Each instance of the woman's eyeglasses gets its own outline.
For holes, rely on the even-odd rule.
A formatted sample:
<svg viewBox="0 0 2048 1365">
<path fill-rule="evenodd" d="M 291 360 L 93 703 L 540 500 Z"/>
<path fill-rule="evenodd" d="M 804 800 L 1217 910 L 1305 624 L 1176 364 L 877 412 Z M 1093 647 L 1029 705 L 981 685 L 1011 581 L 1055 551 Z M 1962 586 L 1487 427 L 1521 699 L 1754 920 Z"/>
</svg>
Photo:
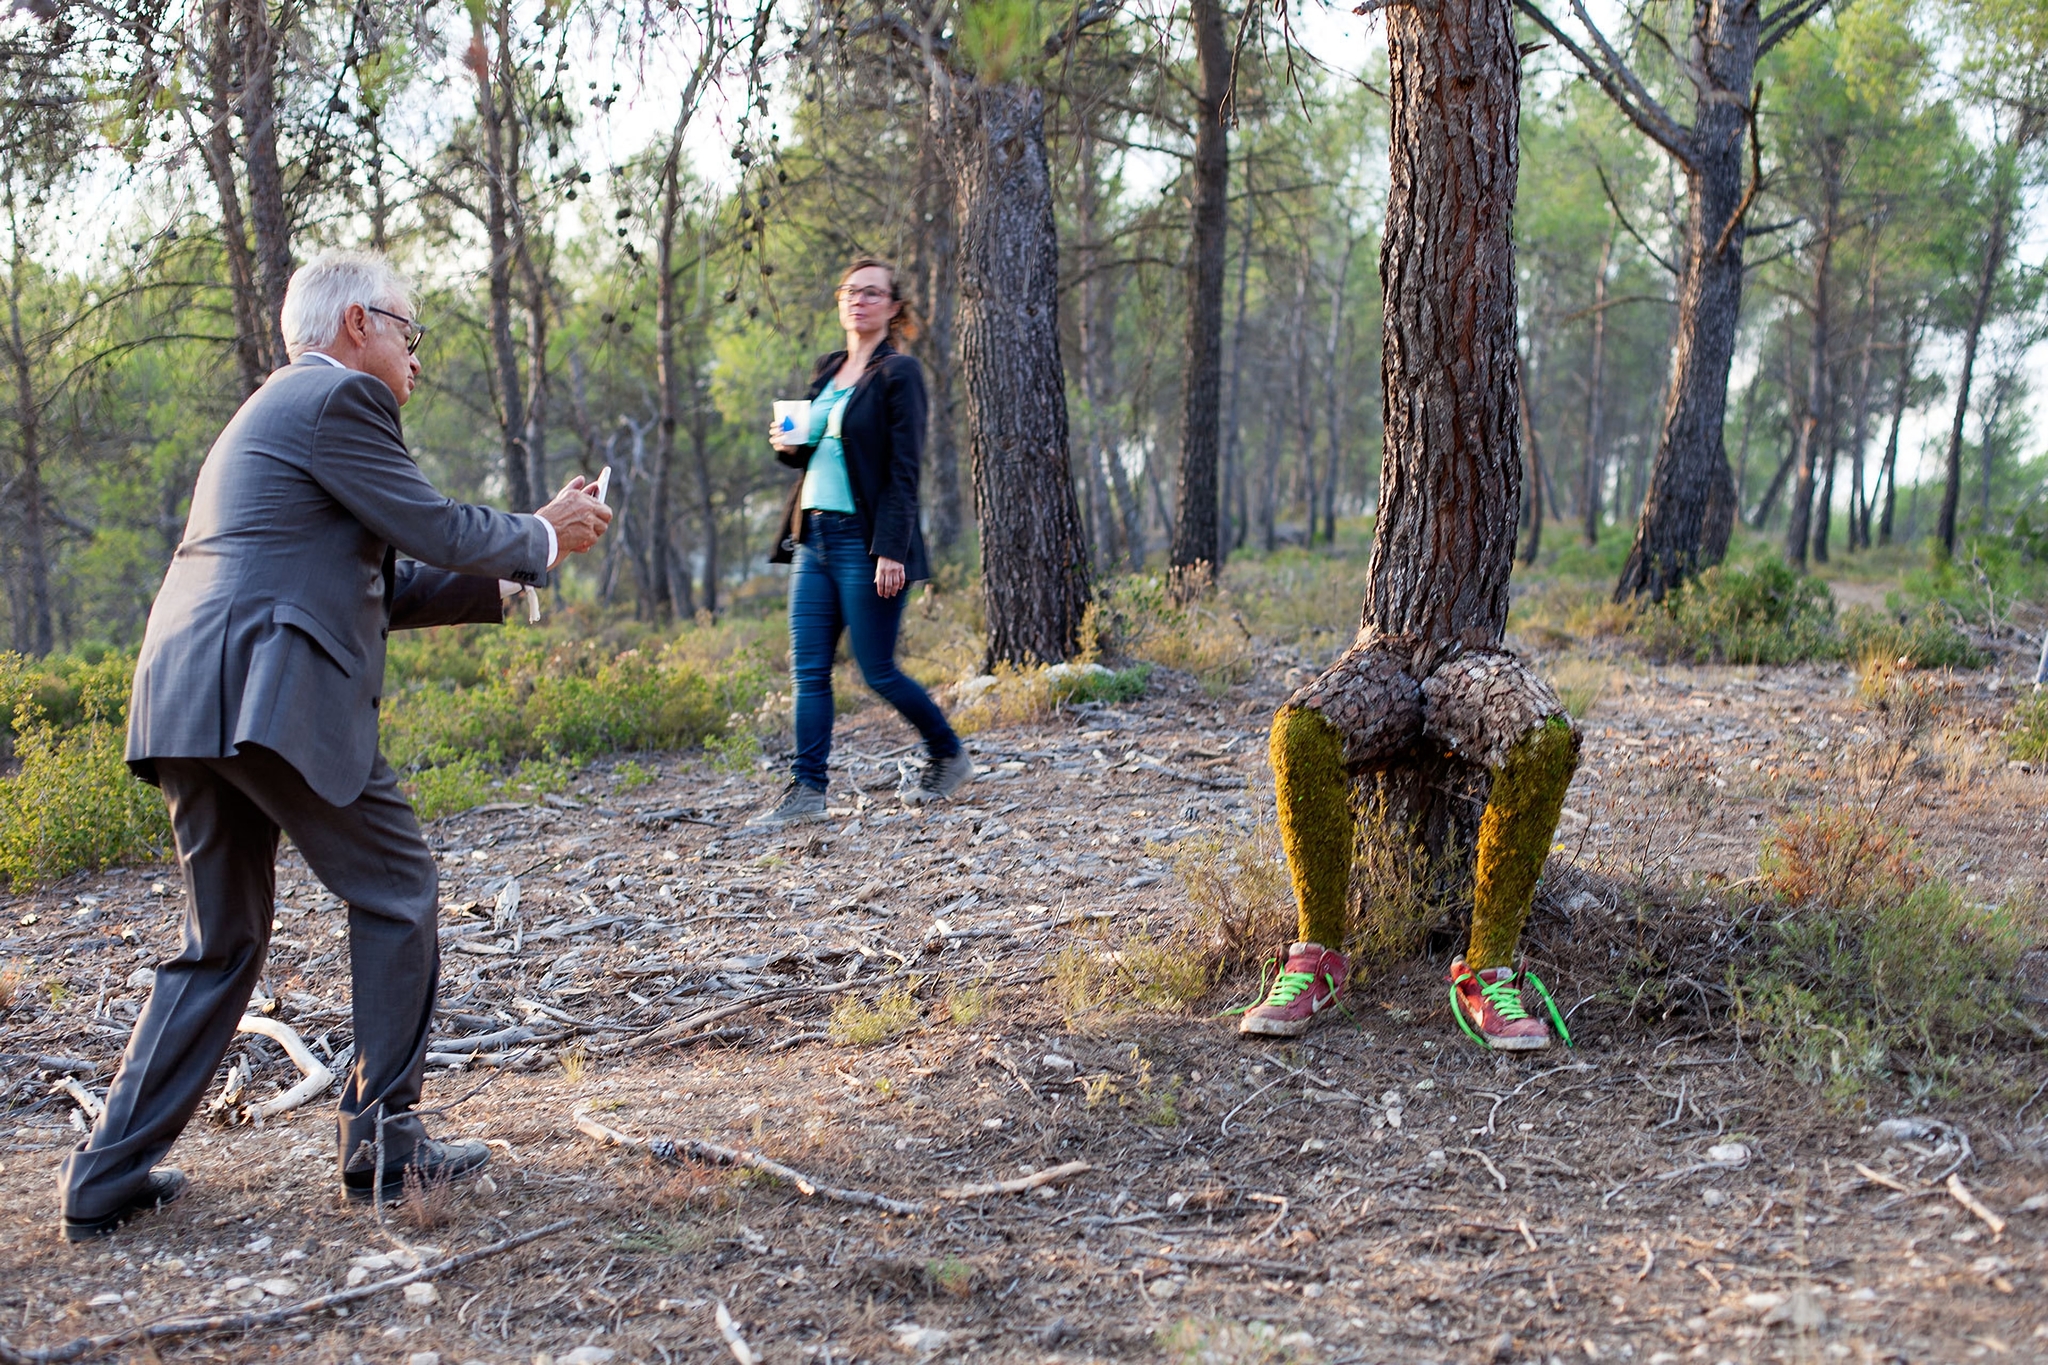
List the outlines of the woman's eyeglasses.
<svg viewBox="0 0 2048 1365">
<path fill-rule="evenodd" d="M 839 300 L 867 304 L 875 304 L 888 301 L 891 296 L 890 291 L 874 287 L 857 287 L 841 285 L 834 291 Z"/>
<path fill-rule="evenodd" d="M 426 331 L 424 325 L 409 317 L 377 307 L 365 306 L 368 311 L 402 323 L 404 331 L 404 342 L 406 351 L 410 355 L 416 354 Z"/>
</svg>

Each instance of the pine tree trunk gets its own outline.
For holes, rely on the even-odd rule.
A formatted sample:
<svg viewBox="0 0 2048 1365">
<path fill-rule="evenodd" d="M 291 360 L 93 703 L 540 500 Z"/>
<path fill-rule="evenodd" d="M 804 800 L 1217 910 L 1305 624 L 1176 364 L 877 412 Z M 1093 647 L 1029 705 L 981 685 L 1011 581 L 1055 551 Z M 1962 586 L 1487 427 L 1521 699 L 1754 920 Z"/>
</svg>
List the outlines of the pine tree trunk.
<svg viewBox="0 0 2048 1365">
<path fill-rule="evenodd" d="M 229 275 L 236 328 L 235 351 L 243 398 L 253 394 L 267 376 L 269 347 L 254 259 L 251 253 L 236 167 L 239 157 L 229 125 L 235 76 L 232 0 L 218 0 L 213 12 L 206 68 L 209 98 L 207 130 L 198 145 L 222 211 L 221 234 Z"/>
<path fill-rule="evenodd" d="M 47 541 L 43 520 L 44 487 L 41 477 L 41 409 L 34 387 L 34 358 L 22 323 L 21 294 L 26 273 L 33 268 L 21 234 L 16 232 L 8 282 L 8 347 L 16 394 L 14 425 L 20 473 L 11 483 L 10 499 L 18 510 L 21 530 L 19 549 L 25 572 L 26 602 L 17 609 L 17 648 L 34 658 L 48 655 L 55 647 Z"/>
<path fill-rule="evenodd" d="M 547 360 L 548 344 L 548 301 L 544 283 L 530 259 L 526 267 L 527 278 L 526 315 L 527 382 L 525 403 L 524 444 L 528 467 L 528 479 L 537 505 L 550 497 L 551 481 L 547 465 L 546 440 L 549 389 Z"/>
<path fill-rule="evenodd" d="M 1187 273 L 1186 365 L 1178 494 L 1171 563 L 1178 570 L 1202 564 L 1213 570 L 1220 560 L 1217 485 L 1220 433 L 1221 342 L 1227 226 L 1228 154 L 1223 108 L 1231 79 L 1231 54 L 1220 0 L 1189 0 L 1201 88 L 1194 102 L 1195 147 L 1192 164 L 1191 231 Z"/>
<path fill-rule="evenodd" d="M 1069 470 L 1069 436 L 1058 328 L 1058 246 L 1043 129 L 1043 93 L 1020 83 L 984 84 L 958 76 L 933 92 L 944 152 L 955 181 L 959 275 L 958 328 L 960 366 L 966 389 L 970 465 L 981 540 L 988 640 L 984 666 L 1060 662 L 1073 655 L 1088 594 L 1087 549 Z"/>
<path fill-rule="evenodd" d="M 2005 261 L 2012 205 L 2011 178 L 2001 173 L 1994 198 L 1993 217 L 1981 260 L 1972 312 L 1966 331 L 1945 466 L 1945 482 L 1937 533 L 1943 555 L 1953 557 L 1958 537 L 1957 521 L 1962 479 L 1962 448 L 1978 350 L 1995 289 Z"/>
<path fill-rule="evenodd" d="M 477 87 L 476 102 L 478 121 L 484 135 L 485 224 L 487 241 L 488 327 L 501 421 L 501 454 L 506 482 L 506 499 L 514 510 L 529 511 L 538 506 L 524 449 L 524 396 L 512 328 L 514 247 L 511 196 L 517 191 L 507 159 L 504 126 L 510 111 L 501 109 L 494 83 L 488 31 L 481 10 L 472 10 L 472 45 L 466 58 Z M 498 35 L 501 62 L 510 63 L 502 28 Z"/>
<path fill-rule="evenodd" d="M 954 215 L 954 192 L 935 144 L 939 130 L 927 124 L 924 138 L 931 162 L 921 188 L 930 206 L 922 234 L 924 294 L 926 309 L 923 357 L 931 380 L 926 457 L 929 480 L 929 524 L 932 548 L 943 554 L 958 545 L 963 529 L 963 507 L 959 476 L 956 320 L 957 278 L 957 243 Z"/>
<path fill-rule="evenodd" d="M 1633 545 L 1614 594 L 1617 602 L 1640 596 L 1658 600 L 1685 579 L 1722 559 L 1732 526 L 1734 497 L 1723 441 L 1728 378 L 1740 318 L 1745 224 L 1736 218 L 1743 205 L 1749 145 L 1748 111 L 1762 25 L 1762 0 L 1697 0 L 1689 53 L 1701 76 L 1686 154 L 1679 160 L 1687 182 L 1688 214 L 1684 229 L 1677 323 L 1660 434 Z"/>
<path fill-rule="evenodd" d="M 1217 558 L 1219 570 L 1231 551 L 1242 545 L 1246 534 L 1246 508 L 1241 400 L 1248 308 L 1248 277 L 1255 222 L 1255 201 L 1252 190 L 1252 164 L 1244 161 L 1245 218 L 1240 233 L 1235 309 L 1224 412 L 1222 417 L 1219 483 L 1221 488 Z M 1142 568 L 1142 561 L 1134 562 L 1133 569 Z"/>
<path fill-rule="evenodd" d="M 1811 301 L 1812 335 L 1809 343 L 1807 391 L 1798 429 L 1798 451 L 1794 469 L 1793 493 L 1788 518 L 1785 554 L 1789 563 L 1803 570 L 1807 563 L 1819 462 L 1829 441 L 1833 403 L 1829 350 L 1832 343 L 1830 274 L 1836 231 L 1834 211 L 1838 198 L 1838 185 L 1830 176 L 1824 189 L 1822 221 L 1818 226 Z"/>
<path fill-rule="evenodd" d="M 267 0 L 240 0 L 243 30 L 242 95 L 243 150 L 249 185 L 251 225 L 255 236 L 255 260 L 263 310 L 259 319 L 268 368 L 276 368 L 288 363 L 279 320 L 292 269 L 289 224 L 277 143 L 278 126 L 276 68 L 283 35 L 271 26 Z"/>
<path fill-rule="evenodd" d="M 1606 300 L 1608 277 L 1616 228 L 1612 226 L 1603 243 L 1596 274 L 1592 321 L 1591 356 L 1589 363 L 1582 510 L 1583 515 L 1582 534 L 1584 542 L 1589 547 L 1597 545 L 1604 499 L 1604 432 Z"/>
<path fill-rule="evenodd" d="M 1526 527 L 1527 533 L 1520 559 L 1523 564 L 1534 566 L 1540 552 L 1545 511 L 1543 470 L 1533 397 L 1535 341 L 1531 338 L 1530 359 L 1525 361 L 1518 389 L 1522 425 L 1528 447 L 1529 475 L 1525 488 Z"/>
</svg>

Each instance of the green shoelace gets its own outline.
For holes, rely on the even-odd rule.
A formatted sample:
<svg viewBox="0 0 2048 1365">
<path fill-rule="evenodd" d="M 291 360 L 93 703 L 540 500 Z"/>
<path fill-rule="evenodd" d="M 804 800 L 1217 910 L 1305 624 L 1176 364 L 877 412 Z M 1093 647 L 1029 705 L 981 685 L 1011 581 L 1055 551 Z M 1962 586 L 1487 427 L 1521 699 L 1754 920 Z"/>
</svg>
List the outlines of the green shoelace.
<svg viewBox="0 0 2048 1365">
<path fill-rule="evenodd" d="M 1512 1022 L 1530 1017 L 1515 985 L 1516 973 L 1510 972 L 1498 981 L 1481 981 L 1481 992 L 1505 1021 Z M 1525 971 L 1521 974 L 1536 989 L 1546 1008 L 1552 1027 L 1567 1048 L 1575 1046 L 1559 1009 L 1547 988 L 1534 973 Z M 1471 1040 L 1483 1047 L 1492 1046 L 1470 1021 L 1458 999 L 1458 986 L 1453 982 L 1449 991 L 1454 1020 Z"/>
</svg>

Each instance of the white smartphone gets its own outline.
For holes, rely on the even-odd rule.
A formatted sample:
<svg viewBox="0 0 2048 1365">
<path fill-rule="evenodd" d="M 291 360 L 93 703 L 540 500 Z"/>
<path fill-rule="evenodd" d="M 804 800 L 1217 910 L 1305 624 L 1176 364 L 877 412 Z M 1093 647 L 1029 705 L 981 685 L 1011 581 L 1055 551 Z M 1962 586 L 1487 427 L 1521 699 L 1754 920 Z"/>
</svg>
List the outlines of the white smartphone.
<svg viewBox="0 0 2048 1365">
<path fill-rule="evenodd" d="M 612 472 L 611 466 L 607 465 L 601 471 L 593 488 L 593 495 L 601 502 L 606 501 Z"/>
</svg>

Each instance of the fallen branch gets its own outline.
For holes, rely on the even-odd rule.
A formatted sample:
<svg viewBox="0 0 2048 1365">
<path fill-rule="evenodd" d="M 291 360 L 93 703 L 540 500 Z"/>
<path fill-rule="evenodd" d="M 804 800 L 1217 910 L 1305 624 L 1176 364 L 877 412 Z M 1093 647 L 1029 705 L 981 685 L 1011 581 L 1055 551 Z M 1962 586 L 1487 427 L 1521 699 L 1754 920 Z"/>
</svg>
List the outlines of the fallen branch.
<svg viewBox="0 0 2048 1365">
<path fill-rule="evenodd" d="M 21 1349 L 0 1337 L 0 1365 L 51 1365 L 104 1355 L 128 1345 L 207 1333 L 249 1331 L 362 1299 L 424 1279 L 432 1278 L 557 1233 L 582 1221 L 578 1218 L 567 1218 L 378 1282 L 337 1291 L 264 1312 L 169 1318 L 111 1333 L 77 1338 L 61 1345 L 42 1349 Z"/>
<path fill-rule="evenodd" d="M 725 1302 L 721 1300 L 716 1306 L 715 1321 L 719 1331 L 739 1365 L 759 1365 L 761 1358 L 752 1349 L 740 1331 Z"/>
<path fill-rule="evenodd" d="M 97 1072 L 96 1064 L 88 1060 L 52 1055 L 9 1053 L 0 1053 L 0 1064 L 13 1065 L 26 1063 L 45 1071 L 75 1074 L 93 1077 Z"/>
<path fill-rule="evenodd" d="M 647 1155 L 667 1165 L 688 1157 L 752 1169 L 788 1182 L 804 1195 L 906 1215 L 923 1214 L 932 1211 L 928 1205 L 893 1198 L 867 1191 L 824 1186 L 790 1167 L 750 1150 L 730 1148 L 694 1139 L 677 1140 L 664 1137 L 639 1139 L 599 1122 L 580 1106 L 572 1113 L 577 1129 L 596 1140 Z"/>
<path fill-rule="evenodd" d="M 752 996 L 662 1024 L 643 1035 L 637 1042 L 638 1046 L 683 1039 L 684 1035 L 703 1027 L 767 1005 L 798 999 L 826 996 L 850 990 L 881 985 L 907 977 L 910 973 L 900 970 L 883 976 L 814 986 L 785 987 L 759 992 Z"/>
<path fill-rule="evenodd" d="M 51 1093 L 63 1093 L 71 1096 L 88 1119 L 96 1123 L 103 1112 L 103 1103 L 70 1075 L 64 1075 L 50 1086 Z"/>
<path fill-rule="evenodd" d="M 1485 1153 L 1475 1148 L 1466 1147 L 1457 1149 L 1460 1154 L 1473 1156 L 1483 1163 L 1495 1180 L 1501 1193 L 1508 1189 L 1508 1183 L 1504 1175 Z"/>
<path fill-rule="evenodd" d="M 1077 1160 L 1039 1171 L 1027 1176 L 997 1182 L 979 1183 L 937 1190 L 938 1198 L 952 1200 L 966 1200 L 1001 1194 L 1024 1192 L 1093 1169 L 1089 1162 Z"/>
<path fill-rule="evenodd" d="M 1853 1164 L 1853 1168 L 1858 1174 L 1871 1183 L 1905 1194 L 1914 1193 L 1912 1187 L 1897 1179 L 1877 1171 L 1859 1162 Z"/>
<path fill-rule="evenodd" d="M 1951 1173 L 1946 1180 L 1946 1190 L 1954 1199 L 1991 1229 L 1994 1241 L 2001 1239 L 2007 1222 L 1979 1200 L 1963 1183 L 1958 1175 Z"/>
<path fill-rule="evenodd" d="M 247 1106 L 246 1114 L 253 1119 L 267 1119 L 293 1110 L 325 1092 L 334 1080 L 334 1072 L 321 1062 L 293 1029 L 279 1020 L 257 1015 L 244 1015 L 236 1031 L 264 1036 L 280 1044 L 305 1076 L 302 1082 L 272 1099 Z"/>
</svg>

